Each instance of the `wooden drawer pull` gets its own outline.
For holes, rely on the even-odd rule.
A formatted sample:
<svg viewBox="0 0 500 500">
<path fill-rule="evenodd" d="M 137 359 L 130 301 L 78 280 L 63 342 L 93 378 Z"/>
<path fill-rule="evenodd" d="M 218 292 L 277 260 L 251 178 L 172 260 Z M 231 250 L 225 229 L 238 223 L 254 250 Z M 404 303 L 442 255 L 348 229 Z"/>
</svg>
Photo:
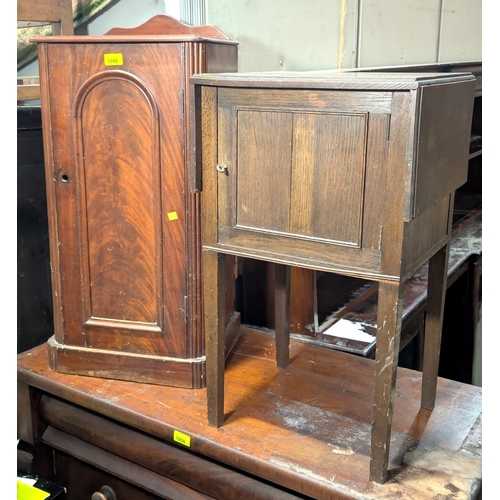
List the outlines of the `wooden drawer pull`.
<svg viewBox="0 0 500 500">
<path fill-rule="evenodd" d="M 107 485 L 103 485 L 98 492 L 94 492 L 92 495 L 91 500 L 117 500 L 116 494 L 115 494 L 113 489 Z"/>
</svg>

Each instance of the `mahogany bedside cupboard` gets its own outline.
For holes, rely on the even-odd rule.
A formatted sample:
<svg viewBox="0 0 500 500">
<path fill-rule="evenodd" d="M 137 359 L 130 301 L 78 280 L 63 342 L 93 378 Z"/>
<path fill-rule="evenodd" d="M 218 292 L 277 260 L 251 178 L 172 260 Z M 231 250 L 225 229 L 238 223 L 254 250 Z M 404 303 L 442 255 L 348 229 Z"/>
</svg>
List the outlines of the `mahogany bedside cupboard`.
<svg viewBox="0 0 500 500">
<path fill-rule="evenodd" d="M 59 372 L 191 388 L 205 387 L 205 358 L 202 322 L 200 196 L 190 192 L 188 183 L 189 119 L 189 77 L 196 72 L 237 71 L 237 44 L 214 26 L 189 27 L 168 16 L 158 15 L 139 27 L 129 29 L 115 28 L 102 36 L 66 36 L 37 38 L 39 62 L 54 312 L 54 336 L 48 340 L 50 367 Z M 239 316 L 228 302 L 228 337 L 239 333 Z"/>
<path fill-rule="evenodd" d="M 325 71 L 204 75 L 194 75 L 191 79 L 194 102 L 192 126 L 200 144 L 193 154 L 193 191 L 203 190 L 202 232 L 207 369 L 208 424 L 220 427 L 224 420 L 224 379 L 225 255 L 261 259 L 275 264 L 275 310 L 277 366 L 284 368 L 289 362 L 289 287 L 290 265 L 379 281 L 378 316 L 370 471 L 370 480 L 381 483 L 386 481 L 401 326 L 402 296 L 405 280 L 418 268 L 429 260 L 429 286 L 421 405 L 428 409 L 434 408 L 454 193 L 466 180 L 475 79 L 471 74 L 419 74 L 330 72 Z"/>
</svg>

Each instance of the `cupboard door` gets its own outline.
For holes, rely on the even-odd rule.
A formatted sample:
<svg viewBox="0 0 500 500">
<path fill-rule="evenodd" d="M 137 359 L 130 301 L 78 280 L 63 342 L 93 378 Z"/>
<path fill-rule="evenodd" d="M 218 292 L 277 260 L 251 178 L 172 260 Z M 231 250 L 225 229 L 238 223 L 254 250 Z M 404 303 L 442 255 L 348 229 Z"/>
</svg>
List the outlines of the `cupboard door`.
<svg viewBox="0 0 500 500">
<path fill-rule="evenodd" d="M 303 259 L 332 260 L 330 253 L 337 253 L 336 264 L 344 258 L 345 263 L 357 261 L 371 269 L 377 269 L 378 238 L 382 199 L 376 194 L 385 181 L 382 163 L 387 143 L 391 96 L 384 93 L 366 93 L 361 105 L 354 100 L 351 92 L 326 92 L 296 91 L 254 90 L 219 89 L 219 108 L 218 193 L 219 243 L 241 248 L 259 248 L 264 240 L 271 253 L 293 255 Z M 371 203 L 368 228 L 364 229 L 365 207 L 367 202 Z M 364 255 L 360 262 L 359 252 Z"/>
<path fill-rule="evenodd" d="M 74 44 L 49 46 L 49 59 L 51 66 L 50 88 L 54 179 L 53 191 L 57 216 L 58 279 L 60 284 L 62 317 L 59 324 L 59 343 L 141 354 L 186 357 L 186 269 L 183 107 L 184 64 L 182 44 Z M 106 55 L 121 53 L 122 66 L 108 66 Z"/>
<path fill-rule="evenodd" d="M 233 178 L 236 202 L 230 223 L 233 227 L 276 232 L 297 237 L 327 240 L 340 244 L 360 246 L 361 215 L 365 162 L 367 115 L 331 113 L 313 113 L 240 110 L 238 114 L 237 155 L 236 160 L 237 175 Z"/>
</svg>

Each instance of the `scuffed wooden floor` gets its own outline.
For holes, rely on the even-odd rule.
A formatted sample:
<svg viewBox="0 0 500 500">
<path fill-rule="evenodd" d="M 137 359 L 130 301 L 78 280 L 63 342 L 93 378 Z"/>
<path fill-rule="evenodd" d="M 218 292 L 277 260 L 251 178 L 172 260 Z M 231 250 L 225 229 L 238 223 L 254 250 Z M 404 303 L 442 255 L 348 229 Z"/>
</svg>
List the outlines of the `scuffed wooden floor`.
<svg viewBox="0 0 500 500">
<path fill-rule="evenodd" d="M 374 379 L 372 360 L 297 341 L 291 341 L 291 365 L 285 370 L 276 368 L 273 333 L 243 327 L 241 337 L 227 362 L 225 385 L 225 424 L 219 429 L 208 426 L 206 418 L 206 390 L 183 389 L 55 373 L 48 368 L 46 346 L 40 346 L 18 356 L 18 379 L 64 399 L 171 442 L 174 429 L 191 436 L 191 450 L 315 499 L 361 499 L 456 500 L 477 498 L 481 483 L 482 446 L 481 442 L 482 388 L 439 378 L 435 411 L 431 412 L 419 408 L 421 373 L 399 367 L 396 393 L 390 457 L 390 480 L 382 486 L 368 481 Z"/>
</svg>

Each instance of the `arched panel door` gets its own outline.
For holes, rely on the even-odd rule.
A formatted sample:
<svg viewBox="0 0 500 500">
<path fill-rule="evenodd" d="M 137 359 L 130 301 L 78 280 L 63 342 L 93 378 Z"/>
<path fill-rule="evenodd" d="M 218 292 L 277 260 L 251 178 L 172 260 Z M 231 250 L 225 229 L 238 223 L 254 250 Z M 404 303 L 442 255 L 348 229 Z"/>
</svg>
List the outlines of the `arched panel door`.
<svg viewBox="0 0 500 500">
<path fill-rule="evenodd" d="M 84 310 L 85 327 L 111 326 L 161 332 L 163 328 L 162 309 L 162 240 L 160 219 L 161 213 L 158 110 L 154 101 L 133 78 L 124 78 L 113 74 L 107 77 L 101 75 L 98 82 L 87 91 L 78 106 L 76 139 L 80 184 L 80 199 L 83 222 L 81 234 Z"/>
</svg>

